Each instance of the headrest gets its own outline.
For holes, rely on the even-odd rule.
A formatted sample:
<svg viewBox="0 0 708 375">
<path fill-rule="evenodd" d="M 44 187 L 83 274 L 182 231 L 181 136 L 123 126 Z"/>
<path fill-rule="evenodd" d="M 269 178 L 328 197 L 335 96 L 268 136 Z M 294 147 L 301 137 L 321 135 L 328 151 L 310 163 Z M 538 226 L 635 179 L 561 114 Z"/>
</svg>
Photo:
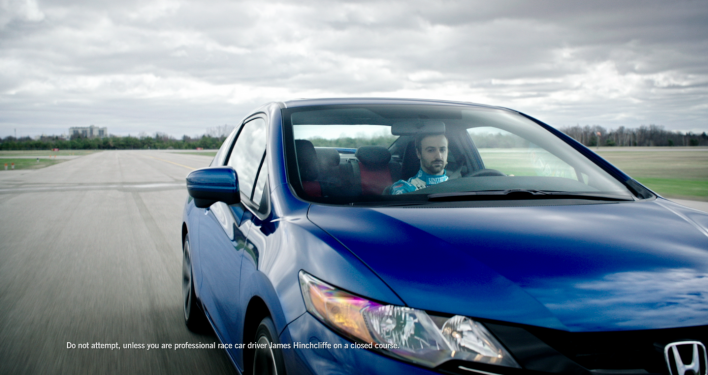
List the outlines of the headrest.
<svg viewBox="0 0 708 375">
<path fill-rule="evenodd" d="M 313 144 L 308 140 L 295 140 L 297 158 L 302 181 L 312 181 L 316 180 L 318 176 L 317 155 Z"/>
<path fill-rule="evenodd" d="M 385 148 L 380 146 L 363 146 L 358 148 L 355 154 L 358 160 L 362 162 L 365 166 L 370 167 L 379 168 L 387 165 L 391 159 L 391 155 L 389 151 Z"/>
<path fill-rule="evenodd" d="M 317 147 L 319 148 L 315 148 L 316 153 L 319 160 L 322 166 L 328 168 L 333 168 L 339 166 L 340 162 L 340 154 L 336 149 L 332 148 L 323 148 Z"/>
</svg>

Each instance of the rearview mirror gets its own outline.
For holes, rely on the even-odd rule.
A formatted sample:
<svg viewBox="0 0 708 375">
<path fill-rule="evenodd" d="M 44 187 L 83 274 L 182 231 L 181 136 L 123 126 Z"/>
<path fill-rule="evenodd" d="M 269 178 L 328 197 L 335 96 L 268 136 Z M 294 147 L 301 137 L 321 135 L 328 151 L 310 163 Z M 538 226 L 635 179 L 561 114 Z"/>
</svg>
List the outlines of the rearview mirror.
<svg viewBox="0 0 708 375">
<path fill-rule="evenodd" d="M 240 201 L 240 196 L 237 172 L 231 167 L 211 167 L 196 170 L 190 173 L 187 177 L 187 189 L 190 196 L 194 198 L 195 205 L 200 208 L 206 208 L 219 201 L 223 202 L 229 205 L 239 203 Z"/>
</svg>

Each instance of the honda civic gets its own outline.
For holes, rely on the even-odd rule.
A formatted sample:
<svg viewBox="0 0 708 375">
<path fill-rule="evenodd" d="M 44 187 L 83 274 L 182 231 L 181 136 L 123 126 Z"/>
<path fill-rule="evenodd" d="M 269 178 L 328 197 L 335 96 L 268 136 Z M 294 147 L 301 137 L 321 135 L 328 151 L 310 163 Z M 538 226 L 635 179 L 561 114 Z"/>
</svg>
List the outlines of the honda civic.
<svg viewBox="0 0 708 375">
<path fill-rule="evenodd" d="M 429 100 L 348 98 L 286 101 L 267 104 L 248 114 L 225 140 L 209 167 L 193 171 L 187 178 L 188 199 L 184 209 L 182 229 L 184 319 L 190 330 L 212 327 L 238 372 L 249 374 L 611 374 L 707 374 L 705 345 L 708 340 L 708 215 L 662 198 L 581 144 L 552 127 L 525 114 L 507 108 L 459 102 Z"/>
</svg>

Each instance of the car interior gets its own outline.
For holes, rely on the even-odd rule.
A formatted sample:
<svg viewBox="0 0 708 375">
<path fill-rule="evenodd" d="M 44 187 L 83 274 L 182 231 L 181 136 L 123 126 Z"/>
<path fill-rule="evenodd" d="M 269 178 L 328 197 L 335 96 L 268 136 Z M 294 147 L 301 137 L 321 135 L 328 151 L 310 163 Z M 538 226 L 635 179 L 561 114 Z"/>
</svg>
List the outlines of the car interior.
<svg viewBox="0 0 708 375">
<path fill-rule="evenodd" d="M 413 136 L 401 136 L 388 148 L 381 146 L 364 146 L 354 149 L 347 149 L 331 147 L 315 147 L 311 141 L 303 139 L 296 139 L 296 150 L 302 185 L 307 195 L 311 197 L 341 197 L 389 195 L 391 185 L 398 180 L 406 180 L 415 175 L 421 166 L 417 156 Z M 453 179 L 468 175 L 470 170 L 470 157 L 463 154 L 462 149 L 451 132 L 445 132 L 449 141 L 446 173 L 449 178 Z"/>
</svg>

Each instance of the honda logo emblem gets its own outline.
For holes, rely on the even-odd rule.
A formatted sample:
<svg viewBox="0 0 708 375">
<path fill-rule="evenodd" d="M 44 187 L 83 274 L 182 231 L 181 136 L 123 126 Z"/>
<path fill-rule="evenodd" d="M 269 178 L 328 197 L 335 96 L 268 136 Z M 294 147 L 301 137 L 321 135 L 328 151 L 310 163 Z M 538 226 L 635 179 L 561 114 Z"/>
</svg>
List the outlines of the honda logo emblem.
<svg viewBox="0 0 708 375">
<path fill-rule="evenodd" d="M 708 368 L 707 364 L 708 360 L 705 347 L 701 342 L 695 341 L 685 341 L 681 342 L 676 342 L 666 345 L 664 352 L 670 375 L 708 375 Z"/>
</svg>

